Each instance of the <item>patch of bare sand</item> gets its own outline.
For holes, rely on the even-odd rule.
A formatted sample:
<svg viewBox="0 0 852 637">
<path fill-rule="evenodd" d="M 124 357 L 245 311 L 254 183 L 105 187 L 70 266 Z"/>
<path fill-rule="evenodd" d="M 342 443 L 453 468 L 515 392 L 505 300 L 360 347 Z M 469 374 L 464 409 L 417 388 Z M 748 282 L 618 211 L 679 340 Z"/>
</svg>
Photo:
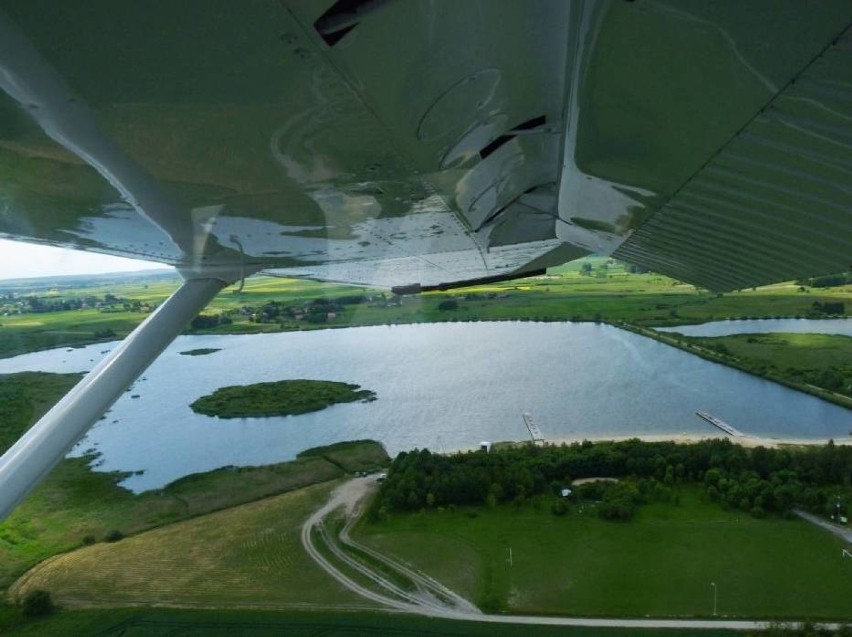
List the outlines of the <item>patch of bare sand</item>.
<svg viewBox="0 0 852 637">
<path fill-rule="evenodd" d="M 736 444 L 751 448 L 760 446 L 768 448 L 778 448 L 788 446 L 821 446 L 828 443 L 830 439 L 764 437 L 748 435 L 740 436 L 729 436 L 722 434 L 683 434 L 638 434 L 619 436 L 606 435 L 600 436 L 582 436 L 555 438 L 546 440 L 545 444 L 552 445 L 581 443 L 587 441 L 594 443 L 603 442 L 617 442 L 636 439 L 646 442 L 674 442 L 678 444 L 692 444 L 713 439 L 727 439 Z M 836 445 L 852 445 L 852 435 L 842 438 L 831 438 Z M 472 446 L 453 450 L 447 452 L 447 454 L 479 450 L 479 446 Z M 529 440 L 515 442 L 496 442 L 495 446 L 506 444 L 513 445 L 529 444 Z"/>
</svg>

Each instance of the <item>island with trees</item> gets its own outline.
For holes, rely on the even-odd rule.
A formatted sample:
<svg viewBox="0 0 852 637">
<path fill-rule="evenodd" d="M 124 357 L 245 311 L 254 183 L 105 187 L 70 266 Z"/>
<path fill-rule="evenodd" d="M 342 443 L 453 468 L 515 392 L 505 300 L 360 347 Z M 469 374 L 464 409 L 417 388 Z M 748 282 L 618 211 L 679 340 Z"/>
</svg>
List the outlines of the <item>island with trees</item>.
<svg viewBox="0 0 852 637">
<path fill-rule="evenodd" d="M 370 402 L 376 399 L 375 393 L 369 390 L 363 389 L 358 385 L 339 382 L 319 380 L 296 379 L 239 386 L 228 386 L 220 388 L 211 394 L 202 397 L 191 404 L 191 408 L 197 413 L 224 418 L 239 418 L 295 415 L 318 411 L 336 403 L 359 402 Z"/>
</svg>

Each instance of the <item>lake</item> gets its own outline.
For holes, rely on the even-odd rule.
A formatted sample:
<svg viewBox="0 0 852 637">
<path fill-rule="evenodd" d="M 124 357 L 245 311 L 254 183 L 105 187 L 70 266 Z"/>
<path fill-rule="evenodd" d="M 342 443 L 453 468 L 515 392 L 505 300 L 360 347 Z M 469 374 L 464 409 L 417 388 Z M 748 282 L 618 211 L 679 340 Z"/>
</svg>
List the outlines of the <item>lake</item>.
<svg viewBox="0 0 852 637">
<path fill-rule="evenodd" d="M 546 439 L 586 436 L 649 434 L 714 434 L 718 431 L 693 413 L 697 410 L 709 411 L 747 434 L 778 437 L 846 437 L 852 425 L 849 410 L 611 326 L 586 323 L 483 322 L 384 326 L 254 335 L 184 336 L 178 338 L 71 453 L 78 455 L 92 448 L 102 453 L 98 470 L 145 471 L 122 483 L 135 491 L 157 488 L 184 475 L 228 465 L 256 465 L 288 460 L 305 448 L 349 439 L 370 438 L 382 441 L 392 455 L 418 446 L 440 451 L 477 446 L 480 441 L 521 440 L 529 437 L 521 415 L 530 412 Z M 377 393 L 376 402 L 340 404 L 312 414 L 275 418 L 222 420 L 193 413 L 188 404 L 221 386 L 295 378 L 322 379 L 356 383 Z M 0 360 L 0 373 L 29 370 L 64 372 L 88 370 L 110 349 L 109 343 L 79 349 L 46 351 Z M 178 352 L 197 348 L 222 348 L 206 356 L 183 356 Z"/>
<path fill-rule="evenodd" d="M 789 333 L 813 333 L 843 335 L 852 337 L 852 319 L 803 319 L 788 318 L 784 319 L 755 319 L 714 321 L 701 324 L 670 327 L 655 327 L 656 331 L 677 332 L 687 336 L 707 337 L 726 336 L 735 334 L 788 332 Z"/>
</svg>

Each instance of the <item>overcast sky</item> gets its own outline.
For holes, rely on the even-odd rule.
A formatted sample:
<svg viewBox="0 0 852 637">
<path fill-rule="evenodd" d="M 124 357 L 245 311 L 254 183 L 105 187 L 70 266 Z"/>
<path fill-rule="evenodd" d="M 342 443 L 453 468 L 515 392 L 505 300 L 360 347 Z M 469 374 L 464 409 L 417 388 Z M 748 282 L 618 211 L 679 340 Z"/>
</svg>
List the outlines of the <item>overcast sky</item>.
<svg viewBox="0 0 852 637">
<path fill-rule="evenodd" d="M 28 244 L 0 239 L 0 280 L 4 279 L 76 274 L 89 274 L 143 270 L 170 267 L 155 263 L 121 258 L 74 250 Z"/>
</svg>

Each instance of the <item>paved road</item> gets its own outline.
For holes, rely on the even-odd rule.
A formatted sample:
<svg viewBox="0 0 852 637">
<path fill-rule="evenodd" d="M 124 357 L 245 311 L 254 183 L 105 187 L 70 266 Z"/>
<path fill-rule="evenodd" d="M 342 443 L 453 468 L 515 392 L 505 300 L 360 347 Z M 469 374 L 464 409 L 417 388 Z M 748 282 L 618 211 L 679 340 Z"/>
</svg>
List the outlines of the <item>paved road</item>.
<svg viewBox="0 0 852 637">
<path fill-rule="evenodd" d="M 360 512 L 360 504 L 376 487 L 375 480 L 368 478 L 356 478 L 344 484 L 332 494 L 330 500 L 307 520 L 301 529 L 302 544 L 311 557 L 332 577 L 357 594 L 394 610 L 441 618 L 469 621 L 510 624 L 598 627 L 700 629 L 761 630 L 769 628 L 769 622 L 742 620 L 633 619 L 524 616 L 514 615 L 484 615 L 468 601 L 427 576 L 352 540 L 348 532 Z M 341 507 L 345 508 L 347 522 L 338 539 L 341 543 L 367 553 L 415 584 L 418 590 L 413 593 L 401 588 L 382 575 L 371 571 L 363 564 L 349 556 L 337 546 L 334 538 L 329 537 L 322 523 L 325 517 Z M 381 594 L 354 581 L 323 556 L 313 543 L 312 536 L 314 529 L 323 534 L 329 549 L 342 561 L 371 580 L 373 584 L 384 590 L 388 594 Z M 835 630 L 842 626 L 837 623 L 825 623 L 819 627 Z"/>
</svg>

